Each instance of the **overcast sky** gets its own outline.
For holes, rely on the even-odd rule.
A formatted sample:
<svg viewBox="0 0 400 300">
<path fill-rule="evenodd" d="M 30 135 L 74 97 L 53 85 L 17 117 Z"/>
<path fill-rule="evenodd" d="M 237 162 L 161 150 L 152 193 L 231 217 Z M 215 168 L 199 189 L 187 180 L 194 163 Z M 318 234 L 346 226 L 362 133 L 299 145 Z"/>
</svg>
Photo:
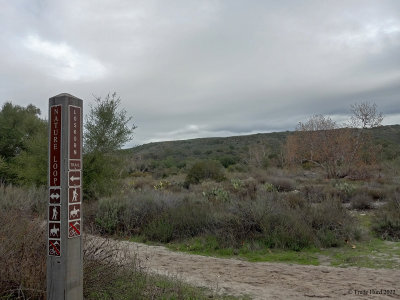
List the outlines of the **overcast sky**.
<svg viewBox="0 0 400 300">
<path fill-rule="evenodd" d="M 156 141 L 216 136 L 226 136 L 294 129 L 297 123 L 316 113 L 331 115 L 337 120 L 343 120 L 349 112 L 350 104 L 363 101 L 375 102 L 385 115 L 385 124 L 400 124 L 400 0 L 354 1 L 325 1 L 197 0 L 168 1 L 72 0 L 65 1 L 43 0 L 0 0 L 0 104 L 9 101 L 22 106 L 32 103 L 42 109 L 42 116 L 47 118 L 48 98 L 65 91 L 84 100 L 86 110 L 94 95 L 101 97 L 115 90 L 122 100 L 122 105 L 133 118 L 137 127 L 134 139 L 128 146 Z"/>
</svg>

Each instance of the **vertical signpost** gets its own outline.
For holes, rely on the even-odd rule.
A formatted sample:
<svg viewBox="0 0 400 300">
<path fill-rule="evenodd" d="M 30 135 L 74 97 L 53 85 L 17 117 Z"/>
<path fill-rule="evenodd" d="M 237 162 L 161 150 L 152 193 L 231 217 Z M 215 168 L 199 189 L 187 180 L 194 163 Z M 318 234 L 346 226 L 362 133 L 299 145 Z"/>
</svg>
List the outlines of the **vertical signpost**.
<svg viewBox="0 0 400 300">
<path fill-rule="evenodd" d="M 83 274 L 82 239 L 81 235 L 82 229 L 82 124 L 82 111 L 83 101 L 69 94 L 60 94 L 49 99 L 49 170 L 48 181 L 49 185 L 48 204 L 47 274 L 47 300 L 79 300 L 83 299 Z"/>
</svg>

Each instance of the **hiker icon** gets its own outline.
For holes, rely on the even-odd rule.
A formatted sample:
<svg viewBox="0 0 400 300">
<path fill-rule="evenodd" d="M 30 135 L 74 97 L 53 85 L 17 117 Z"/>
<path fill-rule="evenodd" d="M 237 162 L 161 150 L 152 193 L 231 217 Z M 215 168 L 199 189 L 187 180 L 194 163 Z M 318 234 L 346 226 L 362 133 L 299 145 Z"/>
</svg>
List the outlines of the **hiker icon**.
<svg viewBox="0 0 400 300">
<path fill-rule="evenodd" d="M 74 187 L 73 192 L 72 202 L 76 202 L 79 200 L 77 199 L 78 195 L 77 188 L 75 188 Z"/>
<path fill-rule="evenodd" d="M 54 206 L 52 212 L 52 220 L 57 220 L 58 215 L 58 211 L 56 206 Z"/>
</svg>

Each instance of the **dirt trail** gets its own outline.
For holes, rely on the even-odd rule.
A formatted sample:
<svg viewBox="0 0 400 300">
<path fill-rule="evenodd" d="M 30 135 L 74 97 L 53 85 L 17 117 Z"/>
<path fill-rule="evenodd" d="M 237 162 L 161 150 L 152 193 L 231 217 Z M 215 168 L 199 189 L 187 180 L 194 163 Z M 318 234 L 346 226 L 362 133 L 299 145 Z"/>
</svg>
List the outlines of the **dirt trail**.
<svg viewBox="0 0 400 300">
<path fill-rule="evenodd" d="M 278 263 L 255 263 L 232 259 L 225 259 L 202 256 L 170 251 L 166 248 L 161 246 L 150 246 L 138 243 L 124 241 L 120 242 L 130 248 L 130 253 L 137 253 L 143 265 L 151 272 L 164 275 L 171 276 L 196 286 L 208 287 L 217 292 L 236 296 L 247 295 L 252 299 L 308 299 L 317 298 L 340 299 L 400 299 L 400 270 L 353 268 L 339 268 L 324 266 L 309 266 Z M 373 295 L 369 294 L 371 289 L 379 290 L 383 289 L 390 290 L 395 290 L 395 295 L 385 296 L 377 294 Z"/>
</svg>

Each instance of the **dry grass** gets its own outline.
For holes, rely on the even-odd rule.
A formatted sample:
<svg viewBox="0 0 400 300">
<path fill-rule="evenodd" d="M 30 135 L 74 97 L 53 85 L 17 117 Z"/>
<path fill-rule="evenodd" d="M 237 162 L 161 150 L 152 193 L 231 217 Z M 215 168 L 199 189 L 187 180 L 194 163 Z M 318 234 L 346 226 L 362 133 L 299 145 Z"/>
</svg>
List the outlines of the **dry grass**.
<svg viewBox="0 0 400 300">
<path fill-rule="evenodd" d="M 0 214 L 0 298 L 23 299 L 44 299 L 46 287 L 46 255 L 45 232 L 39 221 L 31 217 L 27 212 L 14 210 L 3 210 Z"/>
<path fill-rule="evenodd" d="M 43 218 L 46 214 L 46 209 L 47 205 L 46 198 L 47 192 L 44 187 L 38 188 L 33 187 L 29 188 L 25 188 L 9 185 L 8 186 L 0 183 L 0 210 L 15 210 L 27 212 L 31 213 L 37 217 Z"/>
</svg>

